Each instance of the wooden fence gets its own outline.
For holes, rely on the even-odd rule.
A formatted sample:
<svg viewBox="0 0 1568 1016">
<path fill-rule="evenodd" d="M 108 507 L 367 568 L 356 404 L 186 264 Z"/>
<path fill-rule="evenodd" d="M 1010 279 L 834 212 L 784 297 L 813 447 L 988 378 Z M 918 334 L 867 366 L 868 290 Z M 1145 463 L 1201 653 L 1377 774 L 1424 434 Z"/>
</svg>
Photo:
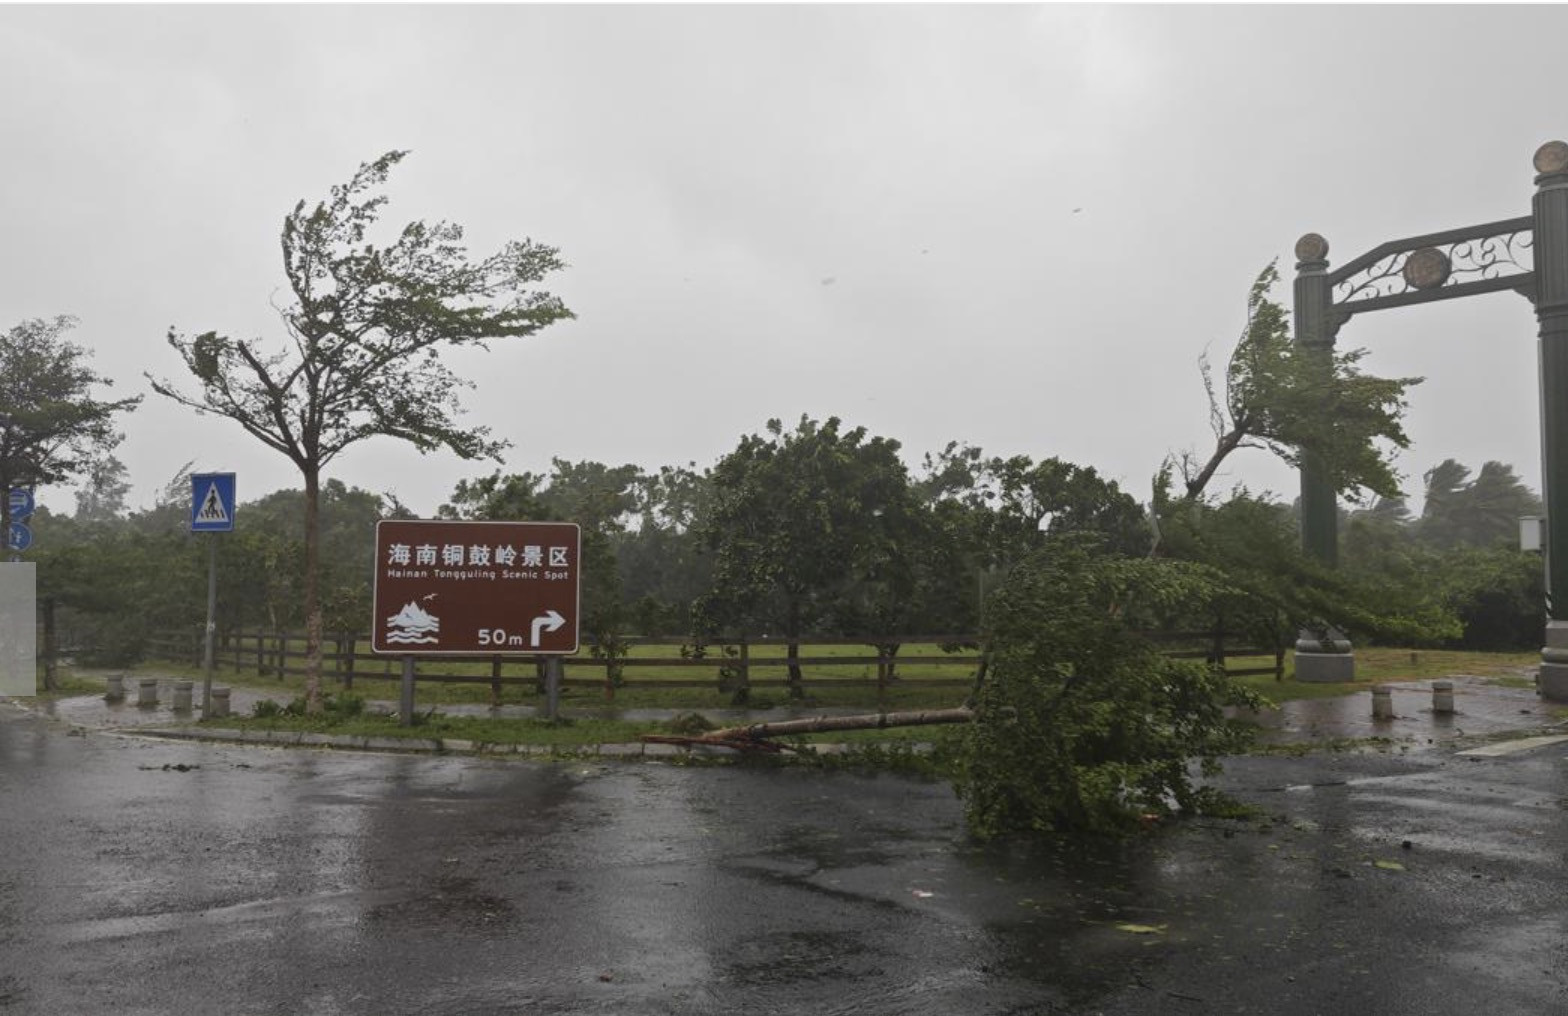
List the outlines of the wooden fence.
<svg viewBox="0 0 1568 1016">
<path fill-rule="evenodd" d="M 778 637 L 739 637 L 698 644 L 688 637 L 630 637 L 612 648 L 585 644 L 579 654 L 562 658 L 564 687 L 600 687 L 611 700 L 619 689 L 718 689 L 729 692 L 786 688 L 788 667 L 812 668 L 817 672 L 802 674 L 803 686 L 876 688 L 880 693 L 895 681 L 930 688 L 969 688 L 974 684 L 982 659 L 978 637 L 971 634 L 786 640 Z M 1277 680 L 1284 677 L 1284 646 L 1251 646 L 1231 632 L 1161 632 L 1148 635 L 1172 658 L 1206 659 L 1235 676 L 1272 673 Z M 306 674 L 304 634 L 256 631 L 224 633 L 215 651 L 215 669 L 275 678 Z M 490 684 L 496 696 L 503 685 L 533 684 L 543 688 L 543 657 L 419 655 L 416 659 L 416 681 Z M 323 644 L 323 676 L 351 690 L 356 680 L 400 681 L 400 656 L 368 652 L 369 635 L 342 633 L 326 635 Z M 150 656 L 202 664 L 203 647 L 199 631 L 156 633 L 149 642 Z M 1271 657 L 1270 666 L 1235 667 L 1227 661 Z M 868 651 L 846 653 L 841 650 L 861 647 Z M 845 674 L 860 667 L 860 678 Z M 799 655 L 787 654 L 793 643 Z"/>
</svg>

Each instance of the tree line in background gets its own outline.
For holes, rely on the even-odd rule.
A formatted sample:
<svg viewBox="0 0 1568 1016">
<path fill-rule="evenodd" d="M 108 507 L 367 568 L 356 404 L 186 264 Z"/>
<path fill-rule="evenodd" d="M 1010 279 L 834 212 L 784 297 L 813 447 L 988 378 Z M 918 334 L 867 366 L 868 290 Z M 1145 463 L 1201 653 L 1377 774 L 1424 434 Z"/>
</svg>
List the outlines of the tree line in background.
<svg viewBox="0 0 1568 1016">
<path fill-rule="evenodd" d="M 984 601 L 1020 563 L 1060 536 L 1092 537 L 1101 551 L 1123 557 L 1160 556 L 1210 567 L 1232 589 L 1230 596 L 1163 612 L 1150 625 L 1237 631 L 1268 643 L 1294 641 L 1297 628 L 1325 610 L 1372 639 L 1476 649 L 1526 649 L 1537 644 L 1542 615 L 1542 559 L 1517 549 L 1519 516 L 1541 514 L 1540 501 L 1504 463 L 1488 462 L 1475 474 L 1451 459 L 1427 472 L 1423 512 L 1413 517 L 1401 498 L 1381 498 L 1342 517 L 1342 567 L 1328 574 L 1300 554 L 1294 505 L 1237 490 L 1222 499 L 1162 500 L 1153 513 L 1092 469 L 1054 459 L 1000 458 L 956 442 L 907 469 L 896 442 L 828 421 L 802 419 L 791 429 L 774 420 L 710 468 L 665 466 L 657 471 L 557 459 L 548 474 L 496 472 L 459 483 L 439 518 L 576 521 L 583 533 L 582 621 L 585 639 L 608 643 L 635 634 L 711 637 L 737 633 L 877 640 L 896 635 L 974 634 L 982 630 Z M 61 641 L 80 647 L 86 660 L 123 665 L 140 657 L 150 630 L 198 626 L 205 621 L 206 539 L 189 534 L 189 471 L 173 477 L 153 506 L 133 511 L 124 503 L 129 479 L 113 456 L 95 462 L 71 515 L 40 509 L 33 518 L 41 596 L 58 605 Z M 283 489 L 239 506 L 236 531 L 217 536 L 220 630 L 299 630 L 305 625 L 304 493 Z M 321 598 L 325 631 L 362 633 L 369 628 L 375 520 L 415 516 L 395 499 L 328 480 L 321 489 Z"/>
</svg>

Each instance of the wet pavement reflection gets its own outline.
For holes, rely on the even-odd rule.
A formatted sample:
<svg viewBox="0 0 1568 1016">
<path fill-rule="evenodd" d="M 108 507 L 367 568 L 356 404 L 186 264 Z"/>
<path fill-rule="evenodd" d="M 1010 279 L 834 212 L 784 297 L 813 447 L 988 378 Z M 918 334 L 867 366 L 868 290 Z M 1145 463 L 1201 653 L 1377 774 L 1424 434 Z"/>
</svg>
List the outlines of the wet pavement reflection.
<svg viewBox="0 0 1568 1016">
<path fill-rule="evenodd" d="M 800 767 L 538 762 L 257 749 L 167 742 L 65 728 L 0 706 L 0 1013 L 701 1013 L 963 1014 L 1084 1012 L 1453 1012 L 1457 1003 L 1533 1013 L 1563 991 L 1565 817 L 1562 751 L 1482 764 L 1440 753 L 1233 760 L 1226 784 L 1261 810 L 1241 821 L 1193 821 L 1130 844 L 1067 848 L 1034 842 L 977 845 L 964 834 L 959 803 L 946 783 Z"/>
</svg>

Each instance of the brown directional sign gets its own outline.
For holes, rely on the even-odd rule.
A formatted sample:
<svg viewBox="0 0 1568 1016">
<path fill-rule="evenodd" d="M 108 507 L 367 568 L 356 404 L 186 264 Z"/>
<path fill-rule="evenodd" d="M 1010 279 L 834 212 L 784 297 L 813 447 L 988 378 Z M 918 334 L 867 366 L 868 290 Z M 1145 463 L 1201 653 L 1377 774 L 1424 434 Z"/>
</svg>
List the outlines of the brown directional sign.
<svg viewBox="0 0 1568 1016">
<path fill-rule="evenodd" d="M 376 653 L 401 654 L 541 655 L 575 653 L 578 649 L 580 577 L 580 530 L 576 524 L 559 523 L 380 520 L 377 525 L 372 648 Z"/>
</svg>

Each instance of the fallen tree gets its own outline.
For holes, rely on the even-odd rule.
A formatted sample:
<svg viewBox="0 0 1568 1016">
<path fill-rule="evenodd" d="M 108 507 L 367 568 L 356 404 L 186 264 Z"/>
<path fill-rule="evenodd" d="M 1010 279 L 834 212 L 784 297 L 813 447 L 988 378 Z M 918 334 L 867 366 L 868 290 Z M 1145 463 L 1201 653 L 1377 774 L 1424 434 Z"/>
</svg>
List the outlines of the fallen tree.
<svg viewBox="0 0 1568 1016">
<path fill-rule="evenodd" d="M 775 742 L 773 738 L 824 732 L 876 729 L 971 722 L 975 714 L 968 706 L 948 709 L 814 717 L 802 719 L 760 723 L 724 728 L 690 736 L 648 734 L 641 737 L 644 742 L 727 747 L 737 750 L 777 752 L 790 749 Z"/>
</svg>

